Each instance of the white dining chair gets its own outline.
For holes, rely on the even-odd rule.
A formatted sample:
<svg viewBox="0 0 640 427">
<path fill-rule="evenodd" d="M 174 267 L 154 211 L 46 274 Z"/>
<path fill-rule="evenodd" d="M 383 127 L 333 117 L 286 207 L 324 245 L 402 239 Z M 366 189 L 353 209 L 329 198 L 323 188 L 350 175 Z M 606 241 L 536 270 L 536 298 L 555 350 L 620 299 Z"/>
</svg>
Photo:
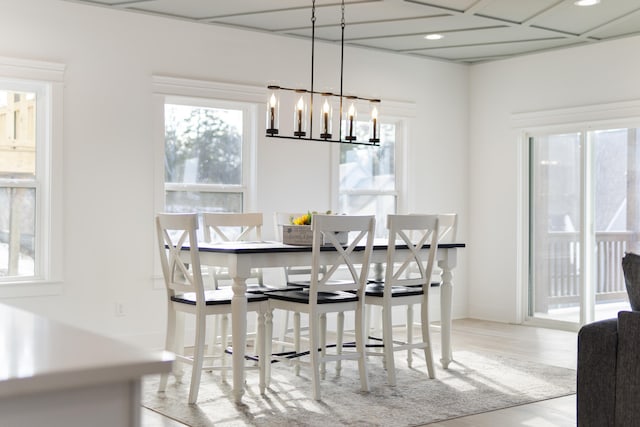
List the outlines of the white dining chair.
<svg viewBox="0 0 640 427">
<path fill-rule="evenodd" d="M 389 385 L 396 386 L 396 377 L 394 355 L 396 351 L 407 351 L 407 365 L 412 366 L 413 353 L 414 349 L 423 349 L 429 378 L 435 378 L 429 325 L 428 299 L 432 273 L 436 259 L 440 232 L 455 222 L 455 216 L 451 216 L 410 214 L 411 215 L 387 215 L 388 245 L 384 279 L 384 284 L 368 283 L 365 294 L 366 306 L 377 306 L 382 308 L 382 351 L 369 348 L 368 355 L 383 356 Z M 395 306 L 407 306 L 407 319 L 405 327 L 405 341 L 401 341 L 394 333 L 394 326 L 392 313 Z M 419 305 L 421 316 L 421 341 L 413 342 L 413 326 L 412 309 L 413 305 Z M 396 245 L 406 245 L 410 251 L 396 251 Z M 421 249 L 426 244 L 430 245 L 429 249 Z"/>
<path fill-rule="evenodd" d="M 214 315 L 226 315 L 231 313 L 231 300 L 234 294 L 230 288 L 211 290 L 205 290 L 202 275 L 197 237 L 198 215 L 194 214 L 158 214 L 155 220 L 160 259 L 167 295 L 167 307 L 166 350 L 176 353 L 176 361 L 190 364 L 192 368 L 188 404 L 194 404 L 197 400 L 202 370 L 221 370 L 223 374 L 228 370 L 224 349 L 219 352 L 221 356 L 204 356 L 207 318 Z M 264 336 L 265 322 L 265 315 L 268 309 L 268 298 L 263 294 L 247 293 L 247 311 L 258 313 L 258 341 L 254 349 L 258 361 L 257 365 L 248 366 L 244 369 L 260 369 L 260 392 L 264 393 L 266 385 L 265 378 Z M 192 356 L 185 353 L 184 336 L 184 315 L 192 315 L 195 319 L 195 339 Z M 159 386 L 159 392 L 165 391 L 169 374 L 163 374 Z M 180 377 L 180 368 L 173 371 Z M 189 245 L 188 252 L 182 249 L 185 245 Z M 221 359 L 220 364 L 215 364 L 216 359 Z"/>
<path fill-rule="evenodd" d="M 297 291 L 278 291 L 268 292 L 271 309 L 276 309 L 309 314 L 309 346 L 311 371 L 314 399 L 321 400 L 320 382 L 324 375 L 325 370 L 320 368 L 327 362 L 346 360 L 358 360 L 361 391 L 368 391 L 368 386 L 364 329 L 364 292 L 375 231 L 375 216 L 362 216 L 314 215 L 312 226 L 313 236 L 310 284 L 309 288 Z M 352 310 L 355 314 L 355 350 L 336 347 L 335 353 L 328 353 L 326 342 L 327 323 L 326 314 L 334 312 L 338 313 Z M 340 243 L 336 234 L 341 232 L 350 232 L 355 237 L 346 245 Z M 353 252 L 358 245 L 364 251 L 361 265 L 356 265 L 353 259 Z M 300 353 L 299 328 L 295 332 L 296 352 Z M 329 256 L 323 257 L 330 248 Z M 267 339 L 267 348 L 271 341 Z M 327 262 L 320 262 L 326 257 Z M 298 358 L 296 365 L 301 362 Z"/>
</svg>

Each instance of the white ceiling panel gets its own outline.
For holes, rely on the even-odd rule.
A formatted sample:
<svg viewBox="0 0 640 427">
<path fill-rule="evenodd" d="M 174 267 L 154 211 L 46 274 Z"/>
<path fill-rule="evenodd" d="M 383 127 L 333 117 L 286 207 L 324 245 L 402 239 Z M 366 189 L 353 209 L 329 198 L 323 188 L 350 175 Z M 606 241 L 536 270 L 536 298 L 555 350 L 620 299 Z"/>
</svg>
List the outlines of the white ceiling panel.
<svg viewBox="0 0 640 427">
<path fill-rule="evenodd" d="M 441 40 L 426 40 L 421 36 L 400 37 L 360 40 L 352 43 L 358 45 L 396 51 L 405 53 L 427 49 L 434 50 L 454 46 L 486 46 L 491 49 L 496 49 L 496 45 L 503 44 L 519 44 L 525 42 L 545 42 L 545 46 L 558 46 L 567 42 L 567 38 L 549 34 L 545 31 L 529 28 L 525 31 L 521 31 L 508 27 L 482 30 L 451 33 Z"/>
<path fill-rule="evenodd" d="M 583 43 L 596 43 L 608 39 L 640 34 L 640 0 L 603 0 L 595 6 L 581 7 L 574 5 L 574 0 L 345 0 L 345 43 L 402 54 L 426 56 L 455 62 L 470 63 L 488 61 L 546 50 L 570 47 Z M 221 25 L 296 37 L 311 38 L 311 0 L 50 0 L 69 1 L 95 7 L 107 7 L 127 13 L 144 13 L 191 21 L 206 25 Z M 316 39 L 340 43 L 341 0 L 316 0 Z M 441 33 L 444 39 L 429 42 L 422 37 L 429 33 Z"/>
</svg>

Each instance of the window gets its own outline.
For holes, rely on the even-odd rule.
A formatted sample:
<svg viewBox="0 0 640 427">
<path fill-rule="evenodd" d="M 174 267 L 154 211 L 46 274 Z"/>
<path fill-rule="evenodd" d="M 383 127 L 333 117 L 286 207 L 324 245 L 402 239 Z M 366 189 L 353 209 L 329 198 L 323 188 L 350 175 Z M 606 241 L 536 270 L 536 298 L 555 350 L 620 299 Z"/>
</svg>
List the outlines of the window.
<svg viewBox="0 0 640 427">
<path fill-rule="evenodd" d="M 246 188 L 243 171 L 246 167 L 244 159 L 244 122 L 252 119 L 242 105 L 212 101 L 206 102 L 191 100 L 168 99 L 164 111 L 165 135 L 165 210 L 169 212 L 190 212 L 194 211 L 223 212 L 243 212 L 245 205 L 245 196 Z"/>
<path fill-rule="evenodd" d="M 381 137 L 381 144 L 377 147 L 362 145 L 340 144 L 339 179 L 339 190 L 338 201 L 339 211 L 351 214 L 375 214 L 377 218 L 376 227 L 376 237 L 386 237 L 386 215 L 395 213 L 398 209 L 398 199 L 399 193 L 396 178 L 396 143 L 398 128 L 395 123 L 388 123 L 382 122 L 380 127 Z M 359 140 L 367 140 L 369 133 L 369 123 L 358 121 L 356 128 L 356 135 Z"/>
<path fill-rule="evenodd" d="M 257 141 L 258 106 L 264 104 L 265 88 L 228 83 L 196 80 L 163 76 L 153 76 L 154 108 L 156 118 L 155 157 L 156 170 L 155 179 L 155 212 L 246 212 L 256 209 L 256 180 L 255 161 Z M 164 285 L 158 284 L 158 289 L 163 289 Z M 160 271 L 156 264 L 156 272 Z"/>
<path fill-rule="evenodd" d="M 53 286 L 44 291 L 30 291 L 33 287 L 24 286 L 25 283 L 55 282 L 61 280 L 61 203 L 59 189 L 60 172 L 53 174 L 53 163 L 59 159 L 61 150 L 59 129 L 61 125 L 63 66 L 54 64 L 0 58 L 0 116 L 0 285 L 21 284 L 22 290 L 5 286 L 0 291 L 1 296 L 45 294 L 57 293 Z"/>
</svg>

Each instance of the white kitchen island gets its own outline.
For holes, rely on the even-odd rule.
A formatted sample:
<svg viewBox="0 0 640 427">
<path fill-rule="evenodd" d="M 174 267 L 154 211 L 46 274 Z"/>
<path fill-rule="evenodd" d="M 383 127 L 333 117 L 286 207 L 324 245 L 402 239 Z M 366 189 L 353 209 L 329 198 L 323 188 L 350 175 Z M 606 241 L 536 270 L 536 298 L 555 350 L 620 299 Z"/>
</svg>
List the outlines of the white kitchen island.
<svg viewBox="0 0 640 427">
<path fill-rule="evenodd" d="M 0 303 L 0 425 L 16 427 L 61 427 L 88 426 L 93 427 L 140 426 L 141 378 L 146 375 L 171 371 L 173 355 L 166 352 L 152 352 L 134 347 L 125 343 L 53 321 L 49 319 Z"/>
</svg>

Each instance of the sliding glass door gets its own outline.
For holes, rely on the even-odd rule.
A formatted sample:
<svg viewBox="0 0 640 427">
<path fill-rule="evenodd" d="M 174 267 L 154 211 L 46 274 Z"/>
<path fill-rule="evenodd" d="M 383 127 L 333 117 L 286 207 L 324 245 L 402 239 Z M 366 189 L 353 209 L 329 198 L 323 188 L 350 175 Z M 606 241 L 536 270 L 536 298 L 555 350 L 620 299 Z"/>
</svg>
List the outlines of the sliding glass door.
<svg viewBox="0 0 640 427">
<path fill-rule="evenodd" d="M 634 250 L 640 228 L 640 148 L 637 128 L 612 128 L 608 129 L 580 129 L 572 132 L 542 133 L 528 137 L 530 166 L 529 190 L 529 267 L 528 318 L 578 325 L 595 320 L 615 317 L 618 311 L 629 307 L 620 263 L 625 251 Z"/>
</svg>

